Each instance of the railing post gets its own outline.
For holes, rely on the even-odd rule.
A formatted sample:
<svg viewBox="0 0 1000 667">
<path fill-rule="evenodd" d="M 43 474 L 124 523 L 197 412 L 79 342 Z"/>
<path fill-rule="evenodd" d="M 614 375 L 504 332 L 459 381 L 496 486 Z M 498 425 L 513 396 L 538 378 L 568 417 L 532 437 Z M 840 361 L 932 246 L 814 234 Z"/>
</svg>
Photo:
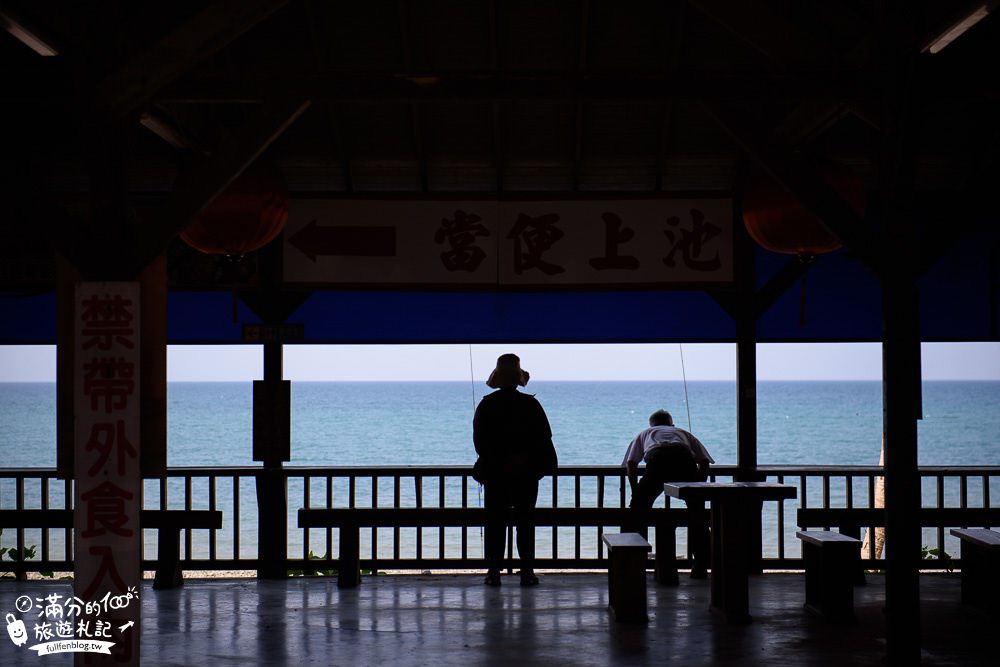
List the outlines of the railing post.
<svg viewBox="0 0 1000 667">
<path fill-rule="evenodd" d="M 158 509 L 168 509 L 168 481 L 183 483 L 183 495 L 174 500 L 189 509 L 202 502 L 191 493 L 191 479 L 208 477 L 208 509 L 219 509 L 224 513 L 232 548 L 232 557 L 227 553 L 229 544 L 213 546 L 216 536 L 222 539 L 224 534 L 218 531 L 209 537 L 208 558 L 199 553 L 199 566 L 208 569 L 225 569 L 257 567 L 251 560 L 258 560 L 260 568 L 273 567 L 273 573 L 264 572 L 260 576 L 284 577 L 288 564 L 285 552 L 293 542 L 301 550 L 296 537 L 304 534 L 287 522 L 294 521 L 279 507 L 286 506 L 289 476 L 299 479 L 323 477 L 327 479 L 325 499 L 310 496 L 314 505 L 333 507 L 333 479 L 349 480 L 349 488 L 339 505 L 354 507 L 366 504 L 366 488 L 355 494 L 357 478 L 389 476 L 393 478 L 393 507 L 412 504 L 408 494 L 404 504 L 402 476 L 415 479 L 415 486 L 420 487 L 419 478 L 432 475 L 445 478 L 445 486 L 451 476 L 464 482 L 461 492 L 461 508 L 470 507 L 469 468 L 444 471 L 427 467 L 393 468 L 260 468 L 223 467 L 215 468 L 171 468 L 167 477 L 159 480 L 159 503 L 154 503 Z M 769 479 L 776 478 L 780 484 L 792 480 L 799 488 L 798 499 L 790 503 L 802 507 L 828 508 L 846 500 L 848 508 L 869 509 L 875 476 L 881 474 L 881 468 L 870 466 L 769 466 L 766 472 Z M 996 482 L 1000 477 L 1000 466 L 954 467 L 930 466 L 917 469 L 919 478 L 930 481 L 956 476 L 961 490 L 955 498 L 939 483 L 937 507 L 949 507 L 947 517 L 966 509 L 971 514 L 968 519 L 954 518 L 955 525 L 988 525 L 991 520 L 980 516 L 993 517 Z M 250 507 L 247 514 L 259 527 L 265 524 L 275 526 L 275 537 L 266 532 L 260 533 L 260 558 L 241 553 L 241 480 L 253 475 L 259 493 L 277 497 L 276 517 L 254 517 Z M 580 523 L 560 517 L 561 525 L 575 528 L 576 538 L 572 551 L 561 554 L 557 547 L 544 566 L 568 569 L 602 567 L 606 565 L 601 524 Z M 581 466 L 564 468 L 560 471 L 563 477 L 580 478 L 578 498 L 564 509 L 579 508 L 580 516 L 586 516 L 594 509 L 623 507 L 620 502 L 606 501 L 608 479 L 623 478 L 618 466 Z M 449 543 L 445 541 L 445 560 L 421 552 L 415 560 L 409 553 L 402 554 L 400 541 L 394 538 L 392 555 L 378 564 L 385 568 L 401 569 L 433 567 L 454 568 L 480 567 L 481 558 L 470 560 L 469 526 L 462 526 L 461 558 L 447 559 Z M 15 494 L 4 497 L 4 506 L 0 508 L 0 520 L 7 520 L 16 510 L 34 506 L 37 502 L 31 482 L 45 479 L 57 473 L 48 469 L 11 469 L 0 472 L 0 481 L 8 483 Z M 780 502 L 776 524 L 764 515 L 765 525 L 778 531 L 777 536 L 770 532 L 765 535 L 769 545 L 777 542 L 778 558 L 767 557 L 762 563 L 782 567 L 799 567 L 799 558 L 787 556 L 785 543 L 787 520 L 782 513 Z M 62 542 L 49 545 L 49 554 L 63 550 L 63 561 L 54 562 L 48 569 L 59 569 L 64 561 L 71 568 L 72 529 L 65 529 Z M 23 563 L 5 560 L 0 565 L 7 572 L 36 571 L 42 567 L 42 561 L 36 559 Z M 20 522 L 13 522 L 4 534 L 4 545 L 19 548 L 31 544 L 30 533 L 16 545 Z M 658 556 L 674 556 L 674 549 L 665 545 L 671 536 L 672 530 L 657 527 Z M 72 481 L 63 481 L 65 496 L 61 499 L 50 499 L 50 509 L 67 509 L 72 497 Z M 869 490 L 869 500 L 864 502 L 851 490 L 857 478 L 866 479 Z M 219 477 L 232 481 L 231 506 L 220 495 L 223 491 L 215 487 Z M 725 479 L 736 472 L 732 466 L 716 466 L 711 476 Z M 326 551 L 334 558 L 337 552 L 332 528 L 327 530 Z M 859 525 L 840 524 L 841 531 L 857 536 Z M 840 485 L 831 482 L 846 474 L 846 492 L 839 493 Z M 985 515 L 973 499 L 981 496 L 983 507 L 990 508 L 992 512 Z M 865 558 L 866 567 L 881 567 L 880 562 Z M 441 503 L 439 486 L 437 505 L 454 505 L 456 498 Z M 579 528 L 593 525 L 596 529 L 596 540 L 593 531 L 583 533 Z M 927 516 L 927 526 L 934 527 L 939 519 Z M 586 484 L 585 479 L 595 479 L 595 485 Z M 445 490 L 445 501 L 452 492 Z M 1000 521 L 993 519 L 993 526 L 1000 525 Z M 545 547 L 539 544 L 539 551 L 544 553 Z M 989 493 L 993 482 L 994 494 Z M 265 511 L 271 506 L 264 502 Z M 407 548 L 413 548 L 408 539 Z"/>
</svg>

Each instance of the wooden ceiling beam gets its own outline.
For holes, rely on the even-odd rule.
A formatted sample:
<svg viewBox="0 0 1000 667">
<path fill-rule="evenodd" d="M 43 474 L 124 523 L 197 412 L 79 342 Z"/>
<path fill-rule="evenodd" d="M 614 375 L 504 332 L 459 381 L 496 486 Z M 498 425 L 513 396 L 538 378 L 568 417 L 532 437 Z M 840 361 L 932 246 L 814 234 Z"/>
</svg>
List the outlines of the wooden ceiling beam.
<svg viewBox="0 0 1000 667">
<path fill-rule="evenodd" d="M 351 158 L 352 152 L 350 144 L 343 127 L 343 122 L 341 118 L 341 112 L 337 109 L 330 109 L 331 120 L 336 148 L 340 157 L 342 176 L 345 191 L 349 193 L 354 192 L 353 170 Z"/>
<path fill-rule="evenodd" d="M 812 70 L 781 74 L 767 73 L 745 74 L 721 72 L 710 73 L 685 70 L 673 73 L 644 75 L 633 72 L 574 74 L 486 72 L 364 73 L 351 74 L 333 71 L 300 72 L 259 70 L 251 77 L 235 74 L 195 74 L 155 95 L 158 100 L 174 103 L 258 103 L 274 94 L 308 97 L 315 100 L 347 101 L 364 100 L 454 99 L 459 100 L 576 99 L 655 100 L 690 99 L 765 101 L 816 99 L 853 104 L 857 101 L 880 100 L 882 86 L 877 74 L 868 70 L 846 68 L 837 70 Z M 984 98 L 1000 99 L 1000 85 L 969 73 L 932 71 L 922 77 L 922 93 L 927 99 L 980 101 Z"/>
<path fill-rule="evenodd" d="M 504 162 L 503 119 L 499 101 L 493 99 L 492 106 L 492 134 L 495 171 L 495 189 L 498 194 L 504 192 Z M 500 18 L 496 0 L 490 0 L 489 7 L 490 58 L 492 70 L 498 73 L 500 64 Z"/>
<path fill-rule="evenodd" d="M 160 110 L 151 107 L 140 114 L 140 124 L 176 149 L 189 151 L 207 156 L 208 151 L 194 141 Z"/>
<path fill-rule="evenodd" d="M 705 290 L 705 293 L 728 315 L 735 320 L 738 312 L 738 299 L 735 291 L 715 288 Z"/>
<path fill-rule="evenodd" d="M 967 0 L 961 3 L 955 2 L 954 7 L 947 20 L 932 29 L 925 39 L 920 52 L 936 54 L 958 39 L 975 25 L 997 10 L 1000 5 L 1000 0 Z"/>
<path fill-rule="evenodd" d="M 675 74 L 679 69 L 683 47 L 683 42 L 686 4 L 685 0 L 673 0 L 670 15 L 670 24 L 665 36 L 665 41 L 668 46 L 667 61 L 669 74 Z M 664 179 L 665 165 L 670 146 L 670 138 L 669 133 L 674 110 L 674 100 L 664 100 L 660 111 L 657 132 L 657 146 L 654 189 L 661 192 L 664 188 Z"/>
<path fill-rule="evenodd" d="M 322 113 L 326 122 L 325 126 L 330 134 L 330 141 L 336 154 L 339 158 L 343 188 L 348 194 L 354 190 L 350 148 L 345 138 L 342 127 L 341 112 L 336 104 L 324 104 L 316 110 Z M 322 18 L 317 15 L 314 4 L 311 0 L 303 0 L 302 5 L 305 18 L 307 22 L 312 56 L 317 67 L 326 65 L 328 58 L 323 56 L 322 39 L 319 33 Z"/>
<path fill-rule="evenodd" d="M 756 127 L 744 118 L 719 104 L 703 101 L 702 105 L 705 110 L 736 143 L 761 167 L 808 210 L 814 213 L 825 226 L 857 257 L 876 275 L 880 273 L 885 242 L 881 235 L 864 223 L 845 200 L 827 183 L 823 180 L 812 166 L 802 160 L 795 159 L 774 149 L 765 139 L 767 132 Z"/>
<path fill-rule="evenodd" d="M 419 179 L 421 191 L 425 193 L 429 191 L 429 180 L 426 150 L 424 139 L 422 110 L 418 101 L 411 97 L 408 102 L 411 125 L 411 134 L 414 146 L 414 152 L 418 163 Z M 407 3 L 403 0 L 397 0 L 397 15 L 400 39 L 400 49 L 403 59 L 403 71 L 408 75 L 413 73 L 410 33 L 410 23 Z"/>
<path fill-rule="evenodd" d="M 796 257 L 789 258 L 758 292 L 756 296 L 756 305 L 758 318 L 768 311 L 780 297 L 786 293 L 795 283 L 806 274 L 810 266 L 821 258 L 819 256 L 807 259 Z"/>
<path fill-rule="evenodd" d="M 205 207 L 255 160 L 303 114 L 310 105 L 310 101 L 306 99 L 290 100 L 280 99 L 263 107 L 252 120 L 231 134 L 212 154 L 211 158 L 180 174 L 171 195 L 159 211 L 155 221 L 138 229 L 139 246 L 136 256 L 137 271 L 158 255 L 191 221 Z"/>
<path fill-rule="evenodd" d="M 139 108 L 161 89 L 181 76 L 193 66 L 220 51 L 286 4 L 288 0 L 222 0 L 212 4 L 186 23 L 170 33 L 147 50 L 139 54 L 105 79 L 98 89 L 95 108 L 116 115 L 125 115 Z"/>
<path fill-rule="evenodd" d="M 808 33 L 787 19 L 772 3 L 765 1 L 749 3 L 726 0 L 688 0 L 697 8 L 769 59 L 778 71 L 795 70 L 804 65 L 822 68 L 855 61 L 864 44 L 847 51 L 827 39 L 824 35 Z M 809 143 L 844 117 L 848 110 L 840 99 L 810 99 L 798 104 L 775 130 L 772 139 L 790 148 Z"/>
<path fill-rule="evenodd" d="M 50 57 L 59 55 L 59 50 L 55 41 L 36 26 L 32 25 L 14 14 L 8 8 L 0 9 L 0 27 L 37 54 L 41 56 Z"/>
<path fill-rule="evenodd" d="M 584 103 L 581 98 L 575 98 L 574 150 L 571 180 L 571 190 L 575 192 L 579 190 L 582 170 L 585 114 Z M 579 78 L 585 78 L 588 65 L 588 45 L 590 9 L 589 0 L 579 0 L 579 24 L 577 50 L 577 66 L 576 73 Z"/>
<path fill-rule="evenodd" d="M 834 126 L 851 111 L 846 105 L 828 100 L 805 100 L 796 105 L 793 109 L 771 133 L 771 141 L 776 144 L 791 149 L 798 146 L 811 143 L 824 132 Z"/>
<path fill-rule="evenodd" d="M 799 65 L 826 65 L 839 50 L 820 35 L 808 34 L 792 23 L 769 2 L 762 0 L 746 2 L 727 0 L 687 0 L 691 5 L 736 36 L 748 45 L 769 59 L 779 70 Z"/>
</svg>

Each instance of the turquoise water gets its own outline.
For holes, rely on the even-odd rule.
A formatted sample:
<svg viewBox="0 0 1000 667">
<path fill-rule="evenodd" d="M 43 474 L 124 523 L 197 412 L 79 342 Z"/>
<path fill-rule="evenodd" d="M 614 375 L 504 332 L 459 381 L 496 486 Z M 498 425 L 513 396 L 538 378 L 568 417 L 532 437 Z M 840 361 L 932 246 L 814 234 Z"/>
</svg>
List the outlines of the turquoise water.
<svg viewBox="0 0 1000 667">
<path fill-rule="evenodd" d="M 292 466 L 469 465 L 475 460 L 470 428 L 474 405 L 489 388 L 458 382 L 410 383 L 299 383 L 293 384 Z M 759 382 L 758 387 L 758 460 L 761 465 L 877 465 L 881 435 L 881 384 L 877 382 Z M 633 434 L 646 426 L 648 414 L 660 406 L 672 411 L 679 426 L 689 426 L 682 382 L 532 382 L 530 387 L 547 411 L 561 465 L 618 465 Z M 251 385 L 247 383 L 171 383 L 169 387 L 169 465 L 174 466 L 254 466 L 251 455 Z M 919 460 L 922 465 L 1000 465 L 1000 382 L 927 382 L 924 386 L 924 418 L 919 424 Z M 55 467 L 55 384 L 0 384 L 0 467 Z M 721 464 L 736 464 L 736 390 L 733 382 L 689 382 L 690 426 Z M 224 513 L 223 530 L 217 532 L 219 558 L 256 556 L 256 501 L 252 478 L 240 481 L 239 554 L 233 549 L 233 481 L 223 478 L 218 481 L 218 506 Z M 295 509 L 305 504 L 302 478 L 289 480 L 289 557 L 303 556 L 302 533 L 296 529 Z M 787 503 L 784 512 L 786 550 L 793 556 L 799 551 L 794 532 L 796 503 Z M 765 555 L 776 555 L 777 512 L 764 510 Z M 174 478 L 168 483 L 169 507 L 184 507 L 183 480 Z M 207 508 L 207 480 L 193 480 L 194 508 Z M 14 480 L 0 480 L 0 506 L 12 507 L 15 496 Z M 208 556 L 207 531 L 195 531 L 192 547 L 195 557 Z M 358 506 L 371 505 L 371 480 L 357 480 Z M 982 478 L 971 478 L 967 486 L 971 505 L 981 504 Z M 807 489 L 807 504 L 814 507 L 822 504 L 822 486 L 815 480 Z M 950 478 L 945 489 L 946 504 L 956 506 L 959 492 L 958 478 Z M 25 492 L 27 507 L 39 507 L 39 486 L 29 481 Z M 425 554 L 436 554 L 437 532 L 424 530 Z M 382 504 L 394 496 L 390 479 L 382 479 L 378 491 Z M 573 505 L 574 499 L 570 483 L 559 487 L 559 504 Z M 404 529 L 402 554 L 413 553 L 417 535 Z M 402 504 L 414 505 L 413 479 L 403 482 Z M 460 479 L 447 483 L 448 504 L 462 495 Z M 424 498 L 438 498 L 437 480 L 428 478 L 423 485 Z M 378 550 L 384 556 L 391 555 L 391 533 L 380 534 Z M 50 488 L 50 506 L 63 506 L 61 483 Z M 855 503 L 867 503 L 866 483 L 855 481 Z M 844 504 L 843 480 L 831 490 L 831 504 Z M 582 504 L 596 505 L 596 488 L 583 486 Z M 924 480 L 924 503 L 933 504 L 936 491 L 931 480 Z M 548 531 L 538 531 L 539 554 L 545 554 L 551 542 Z M 325 489 L 320 479 L 312 487 L 312 503 L 323 502 Z M 559 550 L 572 548 L 574 534 L 560 530 Z M 552 482 L 543 480 L 539 504 L 550 503 Z M 325 548 L 324 531 L 313 531 L 312 543 L 320 554 Z M 147 506 L 157 498 L 157 483 L 146 482 Z M 446 541 L 452 555 L 460 548 L 457 535 L 449 532 Z M 344 479 L 334 488 L 338 506 L 346 496 Z M 61 531 L 51 534 L 54 554 L 61 554 Z M 471 504 L 478 503 L 478 487 L 470 481 L 467 491 Z M 989 497 L 1000 498 L 1000 478 L 993 478 Z M 155 537 L 147 530 L 147 557 L 155 553 Z M 619 489 L 606 488 L 606 502 L 615 503 Z M 473 536 L 469 554 L 475 558 L 481 545 Z M 925 531 L 925 543 L 934 544 L 934 531 Z M 362 549 L 370 544 L 366 532 Z"/>
<path fill-rule="evenodd" d="M 293 385 L 292 465 L 348 465 L 471 464 L 474 458 L 471 440 L 471 421 L 475 402 L 489 389 L 460 382 L 299 383 Z M 881 431 L 881 384 L 877 382 L 759 382 L 758 387 L 759 464 L 878 464 Z M 645 425 L 648 414 L 660 406 L 673 411 L 678 426 L 689 426 L 682 382 L 533 382 L 530 387 L 547 411 L 562 465 L 619 464 L 628 440 Z M 169 464 L 175 466 L 254 465 L 251 456 L 251 387 L 249 383 L 171 383 L 169 387 Z M 924 418 L 919 424 L 921 465 L 1000 465 L 1000 382 L 927 382 L 924 386 Z M 3 467 L 55 466 L 55 384 L 0 384 L 0 455 Z M 688 386 L 691 430 L 704 442 L 720 465 L 736 463 L 736 394 L 733 382 L 692 382 Z"/>
</svg>

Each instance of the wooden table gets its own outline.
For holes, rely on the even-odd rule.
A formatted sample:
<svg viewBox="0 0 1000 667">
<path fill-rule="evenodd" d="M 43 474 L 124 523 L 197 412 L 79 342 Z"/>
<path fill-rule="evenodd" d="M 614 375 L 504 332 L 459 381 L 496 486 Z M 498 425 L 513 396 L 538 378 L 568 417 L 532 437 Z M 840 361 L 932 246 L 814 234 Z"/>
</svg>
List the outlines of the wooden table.
<svg viewBox="0 0 1000 667">
<path fill-rule="evenodd" d="M 748 553 L 747 545 L 751 543 L 750 526 L 759 525 L 760 503 L 767 500 L 775 501 L 795 498 L 797 494 L 795 486 L 762 482 L 717 483 L 713 482 L 675 482 L 665 484 L 665 494 L 686 501 L 711 502 L 712 549 L 711 602 L 712 609 L 723 613 L 730 623 L 749 623 L 752 619 L 749 613 L 749 592 L 748 579 L 753 554 Z"/>
</svg>

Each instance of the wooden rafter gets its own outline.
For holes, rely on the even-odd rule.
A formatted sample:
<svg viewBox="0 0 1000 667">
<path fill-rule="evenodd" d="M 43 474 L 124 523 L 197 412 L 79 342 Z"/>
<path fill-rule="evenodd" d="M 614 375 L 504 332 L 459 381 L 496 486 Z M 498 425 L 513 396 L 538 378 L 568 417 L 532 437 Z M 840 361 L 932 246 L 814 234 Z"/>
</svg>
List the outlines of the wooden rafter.
<svg viewBox="0 0 1000 667">
<path fill-rule="evenodd" d="M 770 138 L 772 142 L 790 149 L 796 147 L 809 144 L 824 132 L 835 125 L 848 114 L 849 110 L 846 105 L 832 100 L 806 100 L 795 106 L 792 110 L 773 131 Z"/>
<path fill-rule="evenodd" d="M 582 101 L 577 100 L 575 107 L 574 134 L 574 150 L 571 185 L 571 190 L 575 192 L 579 190 L 582 169 L 584 132 L 584 110 Z"/>
<path fill-rule="evenodd" d="M 59 50 L 55 41 L 36 26 L 32 25 L 14 14 L 8 8 L 0 9 L 0 27 L 26 46 L 39 55 L 49 57 L 59 55 Z"/>
<path fill-rule="evenodd" d="M 686 2 L 682 0 L 674 0 L 670 17 L 670 25 L 667 33 L 666 40 L 669 45 L 668 66 L 668 72 L 672 74 L 676 73 L 680 65 L 683 41 Z M 657 144 L 656 163 L 655 190 L 659 191 L 664 188 L 664 176 L 665 164 L 669 147 L 669 131 L 674 109 L 674 100 L 665 100 L 662 105 L 659 125 L 657 129 Z"/>
<path fill-rule="evenodd" d="M 738 299 L 736 294 L 732 290 L 710 289 L 704 292 L 717 303 L 731 318 L 735 319 L 737 314 L 737 305 Z"/>
<path fill-rule="evenodd" d="M 500 106 L 500 102 L 494 101 L 492 105 L 493 137 L 493 144 L 495 168 L 495 188 L 497 193 L 502 193 L 504 189 L 504 166 L 505 160 L 503 148 L 503 118 Z"/>
<path fill-rule="evenodd" d="M 815 214 L 823 224 L 871 270 L 876 274 L 880 273 L 883 253 L 884 239 L 862 221 L 846 201 L 827 183 L 820 177 L 812 166 L 805 162 L 777 152 L 765 141 L 766 133 L 732 111 L 718 104 L 703 101 L 702 105 L 705 110 L 751 158 L 807 209 Z"/>
<path fill-rule="evenodd" d="M 779 70 L 797 70 L 806 65 L 822 68 L 838 61 L 846 63 L 857 61 L 867 45 L 865 39 L 848 51 L 826 39 L 823 35 L 808 33 L 799 26 L 788 20 L 768 2 L 743 3 L 720 0 L 691 0 L 695 6 L 767 58 Z M 844 117 L 850 109 L 838 97 L 802 100 L 775 129 L 772 139 L 788 147 L 809 143 Z"/>
<path fill-rule="evenodd" d="M 577 97 L 575 101 L 575 115 L 573 168 L 571 182 L 571 188 L 574 192 L 579 190 L 582 169 L 585 113 L 583 99 Z M 588 67 L 588 49 L 589 17 L 590 13 L 589 0 L 580 0 L 579 7 L 579 21 L 577 71 L 578 78 L 583 79 Z"/>
<path fill-rule="evenodd" d="M 353 180 L 350 153 L 342 133 L 339 111 L 334 104 L 322 103 L 322 107 L 316 110 L 321 112 L 326 122 L 325 126 L 329 131 L 331 141 L 340 159 L 341 175 L 345 191 L 353 192 Z M 327 59 L 322 56 L 321 43 L 322 39 L 319 34 L 319 24 L 312 0 L 303 0 L 302 6 L 307 22 L 312 56 L 317 67 L 325 66 Z"/>
<path fill-rule="evenodd" d="M 193 66 L 218 52 L 282 7 L 289 0 L 222 0 L 212 4 L 186 23 L 170 33 L 146 51 L 139 54 L 105 79 L 98 89 L 96 108 L 123 116 L 140 107 L 161 89 L 182 75 Z"/>
<path fill-rule="evenodd" d="M 226 102 L 231 103 L 258 103 L 272 94 L 301 95 L 316 100 L 491 100 L 540 99 L 563 100 L 590 99 L 643 100 L 696 99 L 726 100 L 741 99 L 751 103 L 784 99 L 877 100 L 881 86 L 875 73 L 865 69 L 804 70 L 788 73 L 757 73 L 707 72 L 683 69 L 671 74 L 644 74 L 633 71 L 589 73 L 584 79 L 574 73 L 522 72 L 424 72 L 417 78 L 394 72 L 345 73 L 331 70 L 305 72 L 285 69 L 255 70 L 253 77 L 243 77 L 234 72 L 197 72 L 156 95 L 159 100 L 178 103 Z M 936 100 L 974 100 L 1000 96 L 1000 88 L 993 82 L 966 72 L 939 74 L 932 72 L 923 78 L 925 95 Z"/>
<path fill-rule="evenodd" d="M 825 43 L 820 36 L 807 34 L 775 10 L 768 2 L 746 3 L 723 2 L 719 0 L 694 0 L 693 4 L 757 51 L 766 56 L 779 71 L 794 69 L 804 64 L 825 65 L 839 50 L 832 44 Z M 845 108 L 837 99 L 810 99 L 799 103 L 775 130 L 771 139 L 790 147 L 808 142 L 843 117 Z"/>
<path fill-rule="evenodd" d="M 756 314 L 758 318 L 769 310 L 780 297 L 801 278 L 805 275 L 812 264 L 821 258 L 815 257 L 806 262 L 796 256 L 788 260 L 768 281 L 757 293 L 755 301 L 757 310 Z"/>
<path fill-rule="evenodd" d="M 175 149 L 185 150 L 201 154 L 207 154 L 206 150 L 194 141 L 178 127 L 178 125 L 159 109 L 150 108 L 140 113 L 140 124 L 150 131 L 158 136 Z"/>
<path fill-rule="evenodd" d="M 789 21 L 767 1 L 743 2 L 728 0 L 688 0 L 689 3 L 770 60 L 774 66 L 783 69 L 793 64 L 802 65 L 825 65 L 837 51 L 819 35 L 808 34 Z"/>
<path fill-rule="evenodd" d="M 420 104 L 416 101 L 410 101 L 410 115 L 411 119 L 414 148 L 418 162 L 420 186 L 421 191 L 425 193 L 429 191 L 429 182 L 427 153 L 424 139 L 423 124 L 423 116 Z"/>
<path fill-rule="evenodd" d="M 342 122 L 338 109 L 331 109 L 331 123 L 332 123 L 337 150 L 340 157 L 342 175 L 345 191 L 350 192 L 354 192 L 353 174 L 351 158 L 351 148 L 345 135 Z"/>
<path fill-rule="evenodd" d="M 958 39 L 974 26 L 1000 7 L 1000 0 L 966 0 L 962 2 L 952 2 L 953 7 L 948 19 L 941 24 L 932 28 L 921 46 L 921 51 L 936 54 Z"/>
<path fill-rule="evenodd" d="M 492 104 L 492 128 L 495 171 L 495 189 L 498 194 L 504 191 L 504 162 L 503 139 L 503 119 L 499 101 L 494 100 Z M 499 42 L 499 20 L 497 0 L 490 0 L 489 6 L 490 58 L 492 70 L 498 72 L 500 63 Z"/>
<path fill-rule="evenodd" d="M 408 103 L 410 114 L 412 136 L 414 144 L 414 150 L 418 163 L 420 187 L 422 192 L 427 192 L 429 188 L 428 168 L 423 130 L 422 111 L 418 99 L 410 98 Z M 412 61 L 409 18 L 407 4 L 404 0 L 397 0 L 397 11 L 404 72 L 408 75 L 412 74 Z"/>
</svg>

